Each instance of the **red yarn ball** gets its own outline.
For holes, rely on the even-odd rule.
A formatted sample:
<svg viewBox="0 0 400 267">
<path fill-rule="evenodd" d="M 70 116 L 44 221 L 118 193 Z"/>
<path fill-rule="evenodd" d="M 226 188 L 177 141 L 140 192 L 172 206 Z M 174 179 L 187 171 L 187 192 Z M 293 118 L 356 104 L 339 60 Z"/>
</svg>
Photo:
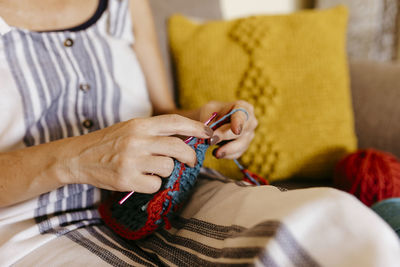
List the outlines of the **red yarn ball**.
<svg viewBox="0 0 400 267">
<path fill-rule="evenodd" d="M 400 197 L 400 162 L 396 157 L 390 154 L 371 149 L 364 150 L 360 150 L 347 156 L 338 163 L 335 170 L 334 179 L 334 185 L 340 189 L 348 192 L 358 197 L 365 205 L 370 206 L 379 201 L 389 198 L 396 197 Z"/>
</svg>

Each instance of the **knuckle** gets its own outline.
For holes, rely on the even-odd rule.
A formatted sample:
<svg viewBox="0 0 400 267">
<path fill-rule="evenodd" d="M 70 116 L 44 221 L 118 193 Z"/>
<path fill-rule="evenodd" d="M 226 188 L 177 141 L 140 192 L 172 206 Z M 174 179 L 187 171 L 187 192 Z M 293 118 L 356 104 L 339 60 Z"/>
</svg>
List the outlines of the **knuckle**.
<svg viewBox="0 0 400 267">
<path fill-rule="evenodd" d="M 238 100 L 239 104 L 240 105 L 244 107 L 245 107 L 245 108 L 248 112 L 253 113 L 254 111 L 254 106 L 250 103 L 244 100 Z"/>
<path fill-rule="evenodd" d="M 126 176 L 121 176 L 114 182 L 116 183 L 113 183 L 116 190 L 121 191 L 129 191 L 132 186 L 131 187 L 131 182 L 129 178 Z"/>
<path fill-rule="evenodd" d="M 173 171 L 174 167 L 174 162 L 172 158 L 165 158 L 167 159 L 163 160 L 162 166 L 161 166 L 163 170 L 163 174 L 165 178 L 166 177 L 170 176 Z"/>
<path fill-rule="evenodd" d="M 248 103 L 248 108 L 250 113 L 251 111 L 251 114 L 254 114 L 254 106 L 252 104 Z"/>
<path fill-rule="evenodd" d="M 250 140 L 254 139 L 255 135 L 256 134 L 252 131 L 250 134 Z"/>
<path fill-rule="evenodd" d="M 254 117 L 253 123 L 252 127 L 253 125 L 253 129 L 257 128 L 257 127 L 259 124 L 258 120 L 255 118 Z"/>
<path fill-rule="evenodd" d="M 247 105 L 248 104 L 245 100 L 239 99 L 241 100 L 237 100 L 236 103 L 238 105 Z"/>
<path fill-rule="evenodd" d="M 147 182 L 148 193 L 154 193 L 158 191 L 160 189 L 161 185 L 161 180 L 158 176 L 156 179 L 152 179 L 152 181 L 148 183 Z"/>
<path fill-rule="evenodd" d="M 132 132 L 136 131 L 137 127 L 141 126 L 140 119 L 132 119 L 128 121 L 127 120 L 126 124 L 129 131 Z"/>
<path fill-rule="evenodd" d="M 181 147 L 184 143 L 184 141 L 178 137 L 168 137 L 172 145 L 175 146 Z"/>
<path fill-rule="evenodd" d="M 170 148 L 172 153 L 177 154 L 181 153 L 186 149 L 186 145 L 184 142 L 184 141 L 177 137 L 166 137 L 167 141 L 169 144 L 169 148 Z"/>
<path fill-rule="evenodd" d="M 144 142 L 145 141 L 140 138 L 136 138 L 138 137 L 132 135 L 128 135 L 125 141 L 125 145 L 123 149 L 136 149 L 140 147 L 141 147 Z"/>
<path fill-rule="evenodd" d="M 125 173 L 131 164 L 130 164 L 129 160 L 126 159 L 129 157 L 125 156 L 125 152 L 124 154 L 123 152 L 117 160 L 115 165 L 117 172 L 120 176 L 124 176 Z"/>
<path fill-rule="evenodd" d="M 130 135 L 135 135 L 142 134 L 148 132 L 149 125 L 152 120 L 152 118 L 134 118 L 136 119 L 132 119 L 126 122 L 128 126 L 128 131 Z"/>
<path fill-rule="evenodd" d="M 190 151 L 190 159 L 189 157 L 190 162 L 196 163 L 197 162 L 197 158 L 196 153 L 192 148 Z"/>
<path fill-rule="evenodd" d="M 244 100 L 237 100 L 236 105 L 244 107 L 247 109 L 251 107 L 252 105 L 248 102 Z"/>
<path fill-rule="evenodd" d="M 217 100 L 212 100 L 210 101 L 206 104 L 206 105 L 209 110 L 217 110 L 222 106 L 225 104 L 223 102 L 215 101 Z"/>
</svg>

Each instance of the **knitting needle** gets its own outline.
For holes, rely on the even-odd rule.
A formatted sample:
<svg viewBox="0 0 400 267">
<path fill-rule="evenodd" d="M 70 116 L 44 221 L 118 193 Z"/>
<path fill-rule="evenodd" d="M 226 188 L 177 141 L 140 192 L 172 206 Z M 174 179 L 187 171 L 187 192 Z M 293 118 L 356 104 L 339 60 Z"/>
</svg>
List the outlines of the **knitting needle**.
<svg viewBox="0 0 400 267">
<path fill-rule="evenodd" d="M 136 191 L 131 191 L 131 192 L 127 194 L 124 198 L 119 201 L 120 206 L 121 205 Z"/>
<path fill-rule="evenodd" d="M 217 116 L 217 112 L 214 112 L 211 116 L 204 124 L 207 125 Z M 190 137 L 189 137 L 184 141 L 187 145 L 194 137 L 192 136 Z"/>
<path fill-rule="evenodd" d="M 122 198 L 119 202 L 120 206 L 121 205 L 136 191 L 131 191 L 131 192 L 124 196 L 124 198 Z M 205 125 L 207 125 L 217 116 L 217 112 L 214 112 L 210 118 L 205 122 Z M 187 145 L 194 137 L 192 136 L 190 137 L 189 137 L 184 141 Z"/>
</svg>

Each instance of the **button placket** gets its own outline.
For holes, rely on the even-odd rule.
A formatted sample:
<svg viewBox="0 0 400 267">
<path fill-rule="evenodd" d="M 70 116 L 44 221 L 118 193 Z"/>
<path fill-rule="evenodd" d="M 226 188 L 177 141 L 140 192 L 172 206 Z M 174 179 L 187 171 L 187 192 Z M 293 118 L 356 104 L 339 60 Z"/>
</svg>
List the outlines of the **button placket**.
<svg viewBox="0 0 400 267">
<path fill-rule="evenodd" d="M 86 94 L 90 91 L 91 87 L 90 84 L 85 81 L 85 79 L 83 79 L 79 84 L 78 88 L 83 94 L 82 96 L 84 100 L 82 101 L 86 102 L 89 101 L 90 94 Z M 90 114 L 88 119 L 88 117 L 83 121 L 82 122 L 82 126 L 88 130 L 92 129 L 94 125 L 94 121 L 91 119 L 90 118 L 91 115 Z"/>
</svg>

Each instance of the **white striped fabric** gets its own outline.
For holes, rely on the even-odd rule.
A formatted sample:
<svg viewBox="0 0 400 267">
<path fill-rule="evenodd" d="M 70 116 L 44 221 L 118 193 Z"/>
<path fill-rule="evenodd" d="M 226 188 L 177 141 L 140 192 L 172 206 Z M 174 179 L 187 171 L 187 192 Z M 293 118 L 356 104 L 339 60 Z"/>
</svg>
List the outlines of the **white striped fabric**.
<svg viewBox="0 0 400 267">
<path fill-rule="evenodd" d="M 132 48 L 134 40 L 128 6 L 129 0 L 109 0 L 107 8 L 96 22 L 84 30 L 72 31 L 35 32 L 10 26 L 0 17 L 0 151 L 7 151 L 40 144 L 68 137 L 82 135 L 134 117 L 145 117 L 151 115 L 151 105 L 142 71 Z M 99 224 L 99 216 L 95 207 L 101 197 L 100 190 L 91 186 L 74 184 L 63 187 L 21 204 L 8 208 L 0 208 L 0 245 L 11 250 L 6 250 L 7 260 L 4 259 L 4 252 L 0 256 L 0 263 L 18 258 L 31 249 L 35 249 L 35 245 L 26 250 L 13 250 L 9 237 L 23 233 L 28 237 L 22 239 L 39 245 L 44 241 L 85 225 Z M 18 227 L 7 228 L 11 221 Z M 37 235 L 51 232 L 56 235 Z"/>
</svg>

